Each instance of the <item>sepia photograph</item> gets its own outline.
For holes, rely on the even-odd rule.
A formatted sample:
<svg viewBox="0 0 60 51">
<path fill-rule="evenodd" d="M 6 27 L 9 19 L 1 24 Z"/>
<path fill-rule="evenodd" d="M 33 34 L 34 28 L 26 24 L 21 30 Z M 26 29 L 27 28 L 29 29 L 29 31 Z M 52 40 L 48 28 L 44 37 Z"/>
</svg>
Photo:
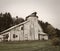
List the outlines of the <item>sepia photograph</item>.
<svg viewBox="0 0 60 51">
<path fill-rule="evenodd" d="M 60 51 L 60 0 L 0 0 L 0 51 Z"/>
</svg>

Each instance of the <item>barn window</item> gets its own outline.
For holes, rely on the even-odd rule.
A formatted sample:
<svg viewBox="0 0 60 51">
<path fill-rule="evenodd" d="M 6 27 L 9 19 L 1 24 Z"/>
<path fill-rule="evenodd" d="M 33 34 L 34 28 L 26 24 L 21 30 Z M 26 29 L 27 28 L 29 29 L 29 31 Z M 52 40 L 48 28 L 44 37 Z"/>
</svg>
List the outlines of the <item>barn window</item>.
<svg viewBox="0 0 60 51">
<path fill-rule="evenodd" d="M 19 37 L 17 35 L 13 34 L 13 38 Z"/>
<path fill-rule="evenodd" d="M 23 27 L 21 27 L 21 30 L 23 30 Z"/>
</svg>

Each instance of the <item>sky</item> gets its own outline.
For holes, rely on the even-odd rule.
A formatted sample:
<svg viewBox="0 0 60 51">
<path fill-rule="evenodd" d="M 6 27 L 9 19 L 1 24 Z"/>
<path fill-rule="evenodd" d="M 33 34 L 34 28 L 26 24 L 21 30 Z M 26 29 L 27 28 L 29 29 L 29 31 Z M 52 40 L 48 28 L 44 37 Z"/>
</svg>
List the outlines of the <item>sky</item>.
<svg viewBox="0 0 60 51">
<path fill-rule="evenodd" d="M 3 12 L 1 13 L 10 12 L 12 16 L 13 17 L 14 17 L 18 16 L 23 18 L 27 18 L 25 17 L 27 16 L 34 12 L 37 12 L 37 16 L 40 17 L 38 19 L 43 21 L 44 22 L 48 22 L 54 27 L 60 29 L 60 0 L 0 0 L 0 13 Z"/>
</svg>

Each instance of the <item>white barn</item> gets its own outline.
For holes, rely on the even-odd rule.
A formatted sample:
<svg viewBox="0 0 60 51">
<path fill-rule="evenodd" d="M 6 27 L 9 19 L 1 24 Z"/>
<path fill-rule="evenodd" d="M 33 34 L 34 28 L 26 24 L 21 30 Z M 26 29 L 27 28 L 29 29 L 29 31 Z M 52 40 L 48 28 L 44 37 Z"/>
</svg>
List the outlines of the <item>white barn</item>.
<svg viewBox="0 0 60 51">
<path fill-rule="evenodd" d="M 12 41 L 16 41 L 29 40 L 44 40 L 42 39 L 47 40 L 48 40 L 48 35 L 47 34 L 43 32 L 43 30 L 39 24 L 38 23 L 38 15 L 37 17 L 36 12 L 35 12 L 30 15 L 26 17 L 26 21 L 17 25 L 14 26 L 2 32 L 1 31 L 1 36 L 3 36 L 3 40 Z"/>
</svg>

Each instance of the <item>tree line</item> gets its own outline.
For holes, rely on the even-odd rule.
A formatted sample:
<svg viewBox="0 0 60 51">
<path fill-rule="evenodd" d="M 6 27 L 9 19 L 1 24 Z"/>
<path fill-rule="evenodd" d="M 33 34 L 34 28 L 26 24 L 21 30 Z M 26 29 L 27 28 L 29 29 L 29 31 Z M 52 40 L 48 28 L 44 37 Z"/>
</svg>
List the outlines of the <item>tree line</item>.
<svg viewBox="0 0 60 51">
<path fill-rule="evenodd" d="M 45 22 L 38 20 L 39 25 L 41 25 L 41 27 L 42 27 L 44 32 L 47 33 L 47 34 L 49 38 L 52 42 L 53 45 L 59 45 L 60 47 L 60 30 L 58 28 L 54 28 L 52 25 L 47 22 L 43 23 Z"/>
<path fill-rule="evenodd" d="M 13 18 L 10 13 L 9 13 L 5 12 L 7 13 L 2 14 L 4 13 L 0 13 L 0 32 L 1 32 L 11 27 L 12 26 L 13 26 L 20 23 L 24 22 L 24 19 L 22 18 L 18 18 L 18 16 L 15 17 L 17 18 Z"/>
</svg>

